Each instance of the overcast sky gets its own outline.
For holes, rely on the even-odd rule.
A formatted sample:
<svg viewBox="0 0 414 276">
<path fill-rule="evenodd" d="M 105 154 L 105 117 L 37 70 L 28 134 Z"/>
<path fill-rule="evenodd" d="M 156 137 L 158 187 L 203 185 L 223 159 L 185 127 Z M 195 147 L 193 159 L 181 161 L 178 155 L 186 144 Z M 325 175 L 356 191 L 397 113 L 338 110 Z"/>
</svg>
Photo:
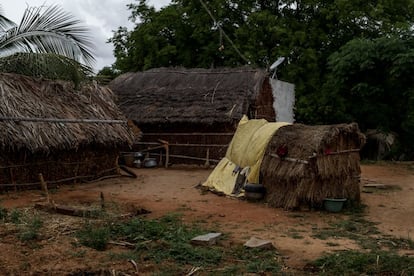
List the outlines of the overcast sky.
<svg viewBox="0 0 414 276">
<path fill-rule="evenodd" d="M 119 26 L 127 26 L 130 30 L 133 25 L 127 20 L 131 13 L 127 9 L 126 5 L 130 3 L 139 3 L 134 0 L 7 0 L 0 3 L 5 16 L 18 24 L 19 24 L 23 14 L 27 6 L 37 6 L 58 4 L 66 11 L 72 14 L 90 28 L 96 48 L 94 52 L 97 60 L 94 70 L 98 71 L 105 66 L 110 66 L 114 61 L 112 44 L 106 43 L 107 40 L 112 37 L 112 31 L 118 29 Z M 170 3 L 170 0 L 148 0 L 149 4 L 159 8 Z"/>
</svg>

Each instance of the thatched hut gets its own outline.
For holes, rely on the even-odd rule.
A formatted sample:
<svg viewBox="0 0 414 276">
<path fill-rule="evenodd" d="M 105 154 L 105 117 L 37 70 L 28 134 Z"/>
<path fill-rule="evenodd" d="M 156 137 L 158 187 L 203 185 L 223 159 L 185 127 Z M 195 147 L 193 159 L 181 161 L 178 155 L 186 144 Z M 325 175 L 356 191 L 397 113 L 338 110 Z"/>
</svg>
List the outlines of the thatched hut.
<svg viewBox="0 0 414 276">
<path fill-rule="evenodd" d="M 132 144 L 134 138 L 126 123 L 126 119 L 119 110 L 113 100 L 113 95 L 110 89 L 92 85 L 85 85 L 78 91 L 73 89 L 73 84 L 68 82 L 61 82 L 38 79 L 12 74 L 0 74 L 0 188 L 11 187 L 26 187 L 36 185 L 39 180 L 39 174 L 42 173 L 44 180 L 50 184 L 54 184 L 79 180 L 91 180 L 116 172 L 118 154 L 121 149 Z"/>
<path fill-rule="evenodd" d="M 282 207 L 288 209 L 296 208 L 305 205 L 315 207 L 321 207 L 325 198 L 346 198 L 351 202 L 359 203 L 360 199 L 360 174 L 359 151 L 365 141 L 365 136 L 359 131 L 358 124 L 325 125 L 321 126 L 308 126 L 300 124 L 295 124 L 282 127 L 275 133 L 268 145 L 262 162 L 261 171 L 262 182 L 266 189 L 266 200 L 272 207 Z"/>
<path fill-rule="evenodd" d="M 123 74 L 111 82 L 108 86 L 117 94 L 119 107 L 127 117 L 137 123 L 143 132 L 142 142 L 155 142 L 159 139 L 168 141 L 171 148 L 171 156 L 191 157 L 190 162 L 200 161 L 208 155 L 210 159 L 219 160 L 224 154 L 240 119 L 245 114 L 250 118 L 263 118 L 269 121 L 275 121 L 276 113 L 274 106 L 275 97 L 267 74 L 264 70 L 248 68 L 224 69 L 194 69 L 172 68 L 160 68 L 142 72 Z M 176 162 L 185 163 L 186 159 L 176 159 Z"/>
</svg>

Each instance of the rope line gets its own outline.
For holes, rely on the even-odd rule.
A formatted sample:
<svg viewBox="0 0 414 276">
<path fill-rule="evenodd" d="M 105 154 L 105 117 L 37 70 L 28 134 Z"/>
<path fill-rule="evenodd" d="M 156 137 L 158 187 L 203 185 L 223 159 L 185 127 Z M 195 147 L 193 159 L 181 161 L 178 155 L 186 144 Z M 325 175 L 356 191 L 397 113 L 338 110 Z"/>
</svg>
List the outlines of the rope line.
<svg viewBox="0 0 414 276">
<path fill-rule="evenodd" d="M 233 48 L 237 53 L 247 64 L 251 64 L 251 63 L 240 51 L 230 38 L 225 32 L 220 25 L 206 5 L 203 0 L 199 0 L 201 4 L 206 11 L 209 15 L 213 21 L 218 27 L 222 34 L 226 38 Z"/>
</svg>

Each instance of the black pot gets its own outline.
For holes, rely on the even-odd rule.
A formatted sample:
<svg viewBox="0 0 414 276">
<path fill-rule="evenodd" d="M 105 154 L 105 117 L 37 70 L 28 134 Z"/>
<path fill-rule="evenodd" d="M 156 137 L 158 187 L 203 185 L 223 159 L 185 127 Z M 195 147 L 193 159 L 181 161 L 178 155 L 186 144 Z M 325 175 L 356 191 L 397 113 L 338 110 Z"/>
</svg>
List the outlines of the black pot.
<svg viewBox="0 0 414 276">
<path fill-rule="evenodd" d="M 246 183 L 243 188 L 244 188 L 245 192 L 245 196 L 247 199 L 254 200 L 260 200 L 264 198 L 266 191 L 265 187 L 261 184 L 258 184 Z"/>
<path fill-rule="evenodd" d="M 246 192 L 263 193 L 264 195 L 265 191 L 265 187 L 261 184 L 247 183 L 246 183 L 243 188 Z"/>
</svg>

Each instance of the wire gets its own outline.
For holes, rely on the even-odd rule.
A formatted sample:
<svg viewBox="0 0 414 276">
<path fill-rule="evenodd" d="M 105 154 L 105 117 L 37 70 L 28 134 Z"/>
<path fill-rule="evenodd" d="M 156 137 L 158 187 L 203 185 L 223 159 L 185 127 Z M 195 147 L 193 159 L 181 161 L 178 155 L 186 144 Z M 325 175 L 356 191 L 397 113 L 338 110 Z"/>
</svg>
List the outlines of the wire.
<svg viewBox="0 0 414 276">
<path fill-rule="evenodd" d="M 206 5 L 203 0 L 199 0 L 201 4 L 206 11 L 209 15 L 213 21 L 218 27 L 224 36 L 229 42 L 233 48 L 237 53 L 247 64 L 251 64 L 251 63 L 239 50 L 230 38 L 225 32 L 220 25 L 220 24 L 217 23 L 217 21 L 211 12 Z"/>
</svg>

